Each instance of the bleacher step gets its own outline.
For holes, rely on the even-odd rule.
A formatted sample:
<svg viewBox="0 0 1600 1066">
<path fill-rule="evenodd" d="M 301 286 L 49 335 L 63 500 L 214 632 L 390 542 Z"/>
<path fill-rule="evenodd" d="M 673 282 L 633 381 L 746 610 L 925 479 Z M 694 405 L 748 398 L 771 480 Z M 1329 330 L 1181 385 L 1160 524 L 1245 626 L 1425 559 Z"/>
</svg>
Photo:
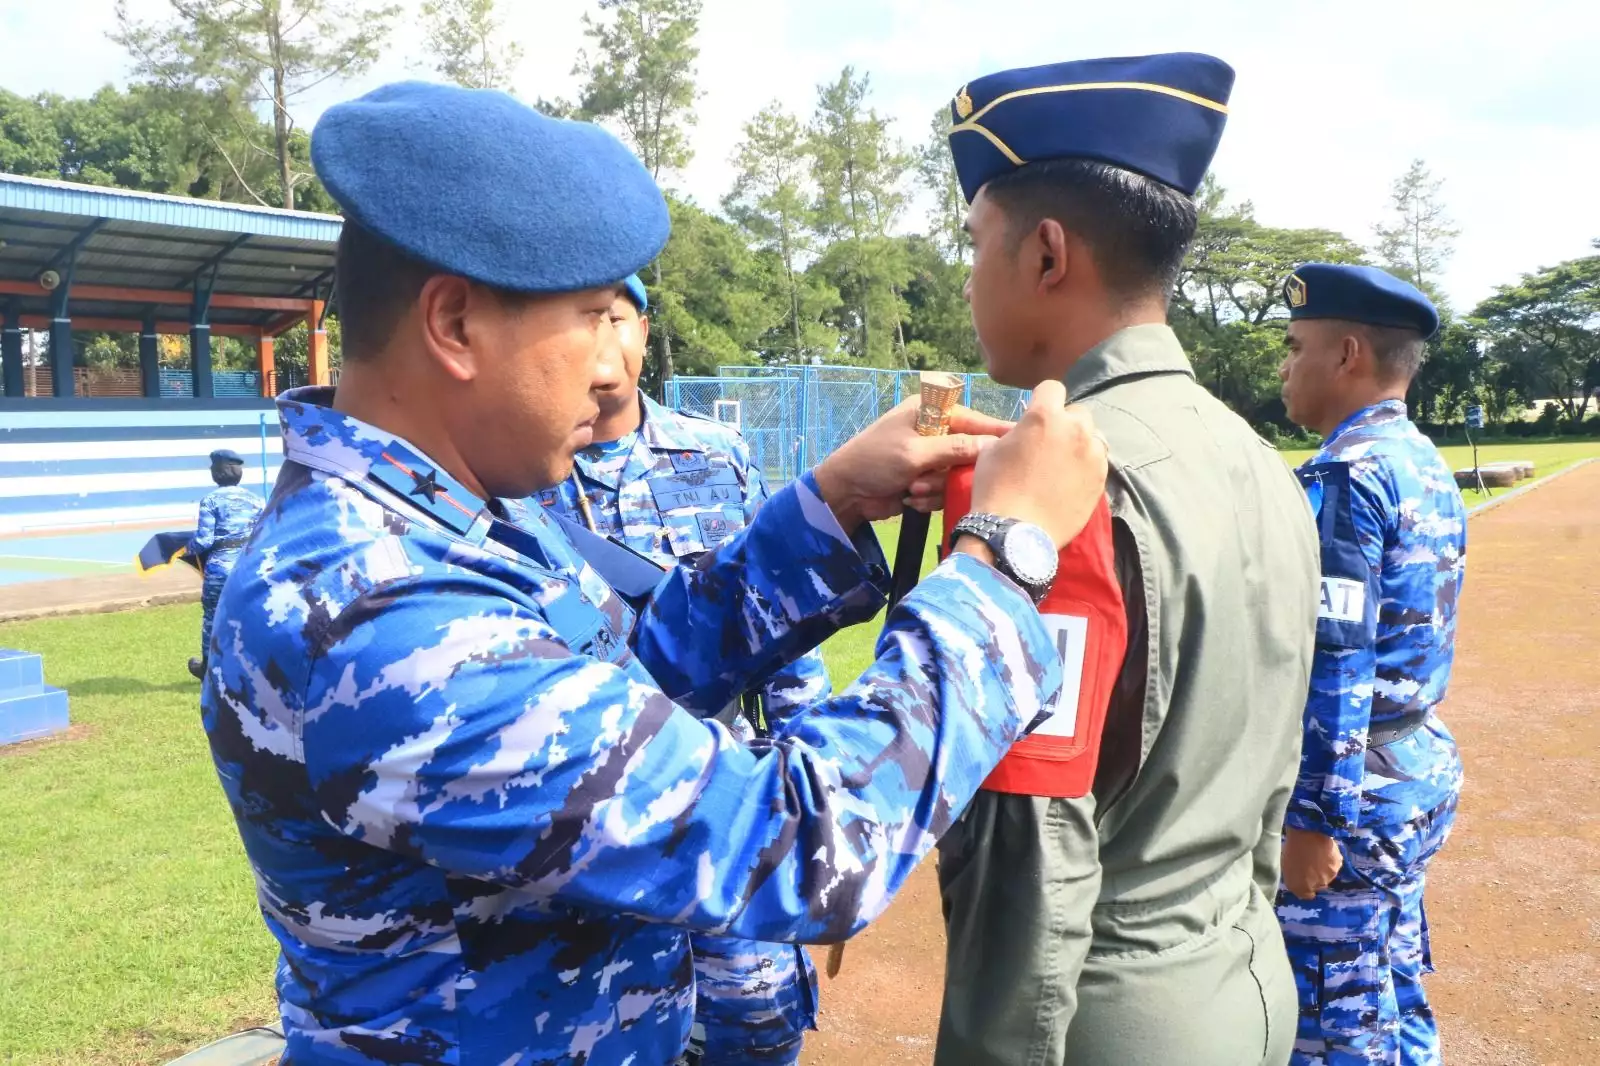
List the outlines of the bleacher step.
<svg viewBox="0 0 1600 1066">
<path fill-rule="evenodd" d="M 65 731 L 70 726 L 67 691 L 44 684 L 41 658 L 38 654 L 10 649 L 0 649 L 0 746 L 41 738 Z"/>
</svg>

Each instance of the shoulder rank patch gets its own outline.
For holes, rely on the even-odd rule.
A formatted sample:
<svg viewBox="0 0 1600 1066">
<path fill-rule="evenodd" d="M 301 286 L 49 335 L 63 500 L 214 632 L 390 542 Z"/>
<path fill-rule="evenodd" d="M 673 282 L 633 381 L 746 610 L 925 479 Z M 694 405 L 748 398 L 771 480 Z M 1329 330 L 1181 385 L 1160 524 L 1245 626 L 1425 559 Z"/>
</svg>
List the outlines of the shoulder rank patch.
<svg viewBox="0 0 1600 1066">
<path fill-rule="evenodd" d="M 407 500 L 450 531 L 464 536 L 472 527 L 482 508 L 478 499 L 440 470 L 432 468 L 424 459 L 397 445 L 390 445 L 370 467 L 369 476 L 394 494 Z"/>
<path fill-rule="evenodd" d="M 1321 559 L 1321 592 L 1317 628 L 1317 642 L 1331 647 L 1350 648 L 1365 647 L 1375 639 L 1377 598 L 1372 571 L 1361 545 L 1352 510 L 1353 505 L 1349 466 L 1341 461 L 1304 465 L 1297 472 L 1316 510 Z"/>
</svg>

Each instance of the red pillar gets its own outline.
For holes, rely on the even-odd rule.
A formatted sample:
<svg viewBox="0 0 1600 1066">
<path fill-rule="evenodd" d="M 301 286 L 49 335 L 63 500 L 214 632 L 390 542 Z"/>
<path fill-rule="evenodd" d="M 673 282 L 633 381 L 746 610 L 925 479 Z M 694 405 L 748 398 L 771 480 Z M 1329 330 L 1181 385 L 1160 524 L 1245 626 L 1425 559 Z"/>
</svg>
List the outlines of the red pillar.
<svg viewBox="0 0 1600 1066">
<path fill-rule="evenodd" d="M 276 393 L 274 349 L 274 339 L 263 332 L 257 336 L 256 342 L 262 398 L 273 398 Z"/>
<path fill-rule="evenodd" d="M 309 339 L 308 369 L 311 385 L 330 385 L 330 371 L 328 357 L 326 332 L 322 329 L 325 304 L 323 300 L 313 300 L 311 313 L 308 321 Z"/>
</svg>

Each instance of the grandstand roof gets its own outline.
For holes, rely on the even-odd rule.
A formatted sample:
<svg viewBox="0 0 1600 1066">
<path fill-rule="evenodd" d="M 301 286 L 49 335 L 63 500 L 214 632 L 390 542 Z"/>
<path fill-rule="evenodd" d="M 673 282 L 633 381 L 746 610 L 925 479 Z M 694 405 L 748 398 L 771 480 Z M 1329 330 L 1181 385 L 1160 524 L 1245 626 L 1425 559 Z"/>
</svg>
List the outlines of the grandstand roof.
<svg viewBox="0 0 1600 1066">
<path fill-rule="evenodd" d="M 48 270 L 70 285 L 70 313 L 76 328 L 95 329 L 94 322 L 152 317 L 164 322 L 188 321 L 196 296 L 210 289 L 209 319 L 218 332 L 247 329 L 275 333 L 308 315 L 311 300 L 326 300 L 332 280 L 335 246 L 342 222 L 337 216 L 201 200 L 0 174 L 0 302 L 12 302 L 24 317 L 50 315 L 55 293 L 39 283 Z"/>
</svg>

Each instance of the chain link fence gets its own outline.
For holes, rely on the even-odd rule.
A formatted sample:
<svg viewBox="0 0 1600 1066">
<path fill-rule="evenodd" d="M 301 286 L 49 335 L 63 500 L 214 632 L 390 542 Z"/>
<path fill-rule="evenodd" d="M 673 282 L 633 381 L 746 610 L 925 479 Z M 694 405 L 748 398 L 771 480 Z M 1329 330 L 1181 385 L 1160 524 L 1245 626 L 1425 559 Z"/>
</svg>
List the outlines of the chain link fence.
<svg viewBox="0 0 1600 1066">
<path fill-rule="evenodd" d="M 675 377 L 667 383 L 665 398 L 668 407 L 736 425 L 751 448 L 753 459 L 773 487 L 799 476 L 902 400 L 919 392 L 918 372 L 822 365 L 765 367 L 721 366 L 716 377 Z M 964 374 L 964 404 L 999 418 L 1019 418 L 1028 397 L 1023 390 L 998 385 L 983 375 Z"/>
</svg>

